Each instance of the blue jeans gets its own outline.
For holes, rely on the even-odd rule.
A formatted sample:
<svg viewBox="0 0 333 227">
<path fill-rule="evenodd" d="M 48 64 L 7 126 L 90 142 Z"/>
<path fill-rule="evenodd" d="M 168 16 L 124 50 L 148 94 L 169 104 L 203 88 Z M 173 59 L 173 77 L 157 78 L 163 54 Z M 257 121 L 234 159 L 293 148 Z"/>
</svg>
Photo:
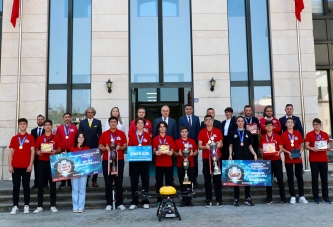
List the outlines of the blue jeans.
<svg viewBox="0 0 333 227">
<path fill-rule="evenodd" d="M 72 196 L 73 210 L 84 210 L 85 202 L 86 191 L 86 187 L 87 177 L 85 176 L 83 177 L 77 178 L 73 178 L 72 181 Z"/>
</svg>

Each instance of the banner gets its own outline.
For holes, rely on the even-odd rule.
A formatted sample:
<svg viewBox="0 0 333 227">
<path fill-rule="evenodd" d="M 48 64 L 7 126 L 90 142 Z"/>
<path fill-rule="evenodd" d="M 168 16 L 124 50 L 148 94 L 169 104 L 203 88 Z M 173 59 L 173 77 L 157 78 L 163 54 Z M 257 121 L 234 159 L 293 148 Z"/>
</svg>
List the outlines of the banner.
<svg viewBox="0 0 333 227">
<path fill-rule="evenodd" d="M 152 146 L 128 146 L 127 149 L 127 156 L 128 162 L 146 161 L 152 161 Z"/>
<path fill-rule="evenodd" d="M 222 160 L 222 185 L 225 186 L 272 186 L 271 164 L 271 160 L 262 160 L 258 161 L 250 160 Z"/>
<path fill-rule="evenodd" d="M 65 154 L 51 155 L 50 160 L 52 179 L 53 182 L 74 178 L 78 178 L 83 176 L 94 175 L 92 174 L 102 173 L 102 169 L 101 154 L 99 148 L 76 152 L 70 152 Z"/>
</svg>

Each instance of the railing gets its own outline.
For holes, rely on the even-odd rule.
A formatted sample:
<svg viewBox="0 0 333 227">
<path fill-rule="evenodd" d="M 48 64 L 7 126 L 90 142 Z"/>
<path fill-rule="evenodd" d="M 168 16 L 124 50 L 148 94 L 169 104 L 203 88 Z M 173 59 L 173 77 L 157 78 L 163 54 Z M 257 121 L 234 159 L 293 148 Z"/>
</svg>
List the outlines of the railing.
<svg viewBox="0 0 333 227">
<path fill-rule="evenodd" d="M 1 165 L 2 171 L 1 172 L 1 176 L 0 180 L 3 181 L 3 177 L 4 173 L 3 175 L 4 167 L 4 157 L 5 149 L 8 147 L 4 146 L 0 146 L 1 152 L 1 157 L 2 157 L 1 161 Z"/>
</svg>

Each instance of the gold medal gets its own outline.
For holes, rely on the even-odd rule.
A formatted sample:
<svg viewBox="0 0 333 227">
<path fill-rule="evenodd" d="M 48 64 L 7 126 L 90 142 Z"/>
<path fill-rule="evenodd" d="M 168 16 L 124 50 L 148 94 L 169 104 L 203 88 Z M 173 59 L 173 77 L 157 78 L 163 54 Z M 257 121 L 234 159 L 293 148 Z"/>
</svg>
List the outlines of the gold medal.
<svg viewBox="0 0 333 227">
<path fill-rule="evenodd" d="M 291 143 L 291 147 L 294 147 L 294 145 L 295 144 Z"/>
<path fill-rule="evenodd" d="M 19 149 L 23 149 L 23 146 L 19 146 Z"/>
<path fill-rule="evenodd" d="M 241 146 L 244 146 L 244 143 L 240 143 Z"/>
<path fill-rule="evenodd" d="M 68 139 L 70 137 L 67 136 L 64 138 Z"/>
</svg>

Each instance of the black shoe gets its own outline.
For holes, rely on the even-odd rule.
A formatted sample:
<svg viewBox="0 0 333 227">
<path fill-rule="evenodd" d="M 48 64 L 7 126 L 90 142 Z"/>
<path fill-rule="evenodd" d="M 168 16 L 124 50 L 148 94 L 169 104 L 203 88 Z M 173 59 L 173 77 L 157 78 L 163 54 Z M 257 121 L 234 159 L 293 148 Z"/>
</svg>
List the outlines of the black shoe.
<svg viewBox="0 0 333 227">
<path fill-rule="evenodd" d="M 199 185 L 197 181 L 195 181 L 197 180 L 193 181 L 193 185 L 198 186 Z"/>
<path fill-rule="evenodd" d="M 72 187 L 71 184 L 68 183 L 67 186 L 67 188 L 71 189 L 70 188 Z"/>
<path fill-rule="evenodd" d="M 29 189 L 33 190 L 38 188 L 38 186 L 34 185 Z"/>
<path fill-rule="evenodd" d="M 206 207 L 209 208 L 212 206 L 212 202 L 211 201 L 207 201 L 206 203 Z"/>
<path fill-rule="evenodd" d="M 234 206 L 239 206 L 239 202 L 238 199 L 235 199 L 234 202 Z"/>
<path fill-rule="evenodd" d="M 187 206 L 190 206 L 191 207 L 195 205 L 190 201 L 191 202 L 187 202 Z"/>
<path fill-rule="evenodd" d="M 88 181 L 87 180 L 86 187 L 90 186 L 89 185 Z"/>
<path fill-rule="evenodd" d="M 272 204 L 273 203 L 272 198 L 267 198 L 266 200 L 266 204 Z"/>
<path fill-rule="evenodd" d="M 45 189 L 49 189 L 49 186 L 47 185 L 45 185 Z"/>
<path fill-rule="evenodd" d="M 65 183 L 61 183 L 58 188 L 59 189 L 65 188 L 66 187 Z"/>
<path fill-rule="evenodd" d="M 182 207 L 186 206 L 186 202 L 182 201 L 180 205 L 180 207 Z"/>
<path fill-rule="evenodd" d="M 254 206 L 254 205 L 250 198 L 247 198 L 244 203 L 245 204 L 249 206 Z"/>
<path fill-rule="evenodd" d="M 285 199 L 287 198 L 283 198 L 282 200 L 281 198 L 281 203 L 286 204 L 290 203 Z"/>
</svg>

